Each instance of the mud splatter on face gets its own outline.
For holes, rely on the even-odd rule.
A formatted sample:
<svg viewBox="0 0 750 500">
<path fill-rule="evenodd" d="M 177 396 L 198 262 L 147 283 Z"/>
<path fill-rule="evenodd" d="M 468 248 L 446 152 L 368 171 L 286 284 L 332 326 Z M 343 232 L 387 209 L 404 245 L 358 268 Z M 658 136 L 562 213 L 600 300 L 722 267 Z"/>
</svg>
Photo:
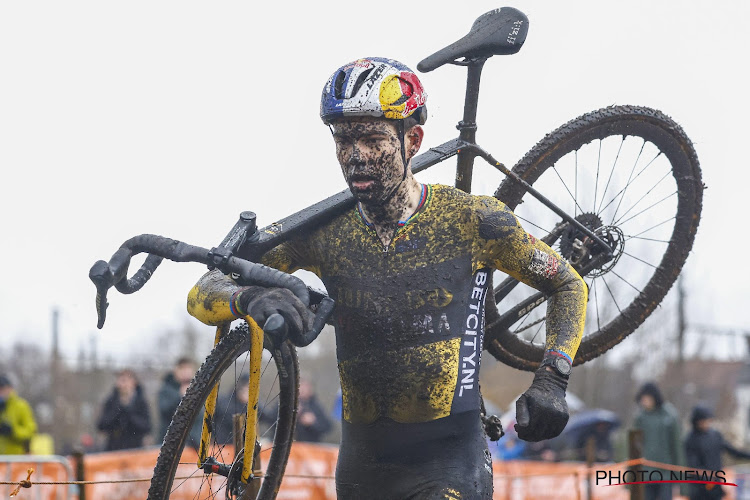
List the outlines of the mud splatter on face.
<svg viewBox="0 0 750 500">
<path fill-rule="evenodd" d="M 342 172 L 351 191 L 357 200 L 366 205 L 377 205 L 385 203 L 403 179 L 403 166 L 400 142 L 396 128 L 393 124 L 385 120 L 361 118 L 347 119 L 333 123 L 337 157 L 342 169 Z"/>
</svg>

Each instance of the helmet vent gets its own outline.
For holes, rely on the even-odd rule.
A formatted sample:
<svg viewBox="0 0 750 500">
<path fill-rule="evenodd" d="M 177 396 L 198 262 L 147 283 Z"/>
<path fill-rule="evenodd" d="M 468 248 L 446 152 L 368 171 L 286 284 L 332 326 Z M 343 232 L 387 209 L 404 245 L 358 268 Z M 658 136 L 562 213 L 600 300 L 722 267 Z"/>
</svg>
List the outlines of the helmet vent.
<svg viewBox="0 0 750 500">
<path fill-rule="evenodd" d="M 346 73 L 344 71 L 340 71 L 336 76 L 334 83 L 334 95 L 336 99 L 344 99 L 344 88 L 343 90 L 344 82 L 346 77 Z"/>
<path fill-rule="evenodd" d="M 356 95 L 357 93 L 364 83 L 369 75 L 371 74 L 374 68 L 371 67 L 363 71 L 358 77 L 355 83 L 351 93 L 352 96 Z"/>
</svg>

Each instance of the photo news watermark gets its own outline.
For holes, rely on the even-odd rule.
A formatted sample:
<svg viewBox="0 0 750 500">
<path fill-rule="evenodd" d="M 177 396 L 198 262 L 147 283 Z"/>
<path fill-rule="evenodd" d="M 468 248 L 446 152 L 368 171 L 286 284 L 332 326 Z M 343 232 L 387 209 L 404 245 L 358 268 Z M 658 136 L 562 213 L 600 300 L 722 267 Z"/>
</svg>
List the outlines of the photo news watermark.
<svg viewBox="0 0 750 500">
<path fill-rule="evenodd" d="M 726 472 L 723 470 L 697 470 L 685 469 L 675 471 L 663 472 L 659 470 L 629 470 L 625 471 L 597 470 L 595 477 L 597 486 L 624 486 L 634 484 L 644 484 L 677 483 L 697 484 L 735 486 L 736 488 L 737 484 L 728 482 L 726 478 Z"/>
</svg>

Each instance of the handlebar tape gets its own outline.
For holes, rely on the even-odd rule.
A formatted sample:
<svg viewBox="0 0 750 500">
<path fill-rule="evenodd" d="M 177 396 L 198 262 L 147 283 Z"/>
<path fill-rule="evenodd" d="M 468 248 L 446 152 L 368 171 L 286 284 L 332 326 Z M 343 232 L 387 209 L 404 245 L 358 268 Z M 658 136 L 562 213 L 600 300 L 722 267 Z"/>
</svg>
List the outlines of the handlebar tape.
<svg viewBox="0 0 750 500">
<path fill-rule="evenodd" d="M 290 332 L 290 338 L 293 344 L 299 347 L 304 347 L 308 345 L 318 337 L 333 311 L 335 305 L 335 301 L 329 297 L 325 297 L 318 303 L 316 314 L 310 331 L 303 333 Z"/>
</svg>

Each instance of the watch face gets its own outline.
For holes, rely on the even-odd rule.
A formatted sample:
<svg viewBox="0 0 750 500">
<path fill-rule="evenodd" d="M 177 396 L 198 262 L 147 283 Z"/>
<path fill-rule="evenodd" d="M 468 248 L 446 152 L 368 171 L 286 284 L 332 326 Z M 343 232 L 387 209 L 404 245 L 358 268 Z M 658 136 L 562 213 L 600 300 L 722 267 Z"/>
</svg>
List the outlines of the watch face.
<svg viewBox="0 0 750 500">
<path fill-rule="evenodd" d="M 560 373 L 564 375 L 569 375 L 571 371 L 571 364 L 565 359 L 560 357 L 555 360 L 555 366 Z"/>
</svg>

